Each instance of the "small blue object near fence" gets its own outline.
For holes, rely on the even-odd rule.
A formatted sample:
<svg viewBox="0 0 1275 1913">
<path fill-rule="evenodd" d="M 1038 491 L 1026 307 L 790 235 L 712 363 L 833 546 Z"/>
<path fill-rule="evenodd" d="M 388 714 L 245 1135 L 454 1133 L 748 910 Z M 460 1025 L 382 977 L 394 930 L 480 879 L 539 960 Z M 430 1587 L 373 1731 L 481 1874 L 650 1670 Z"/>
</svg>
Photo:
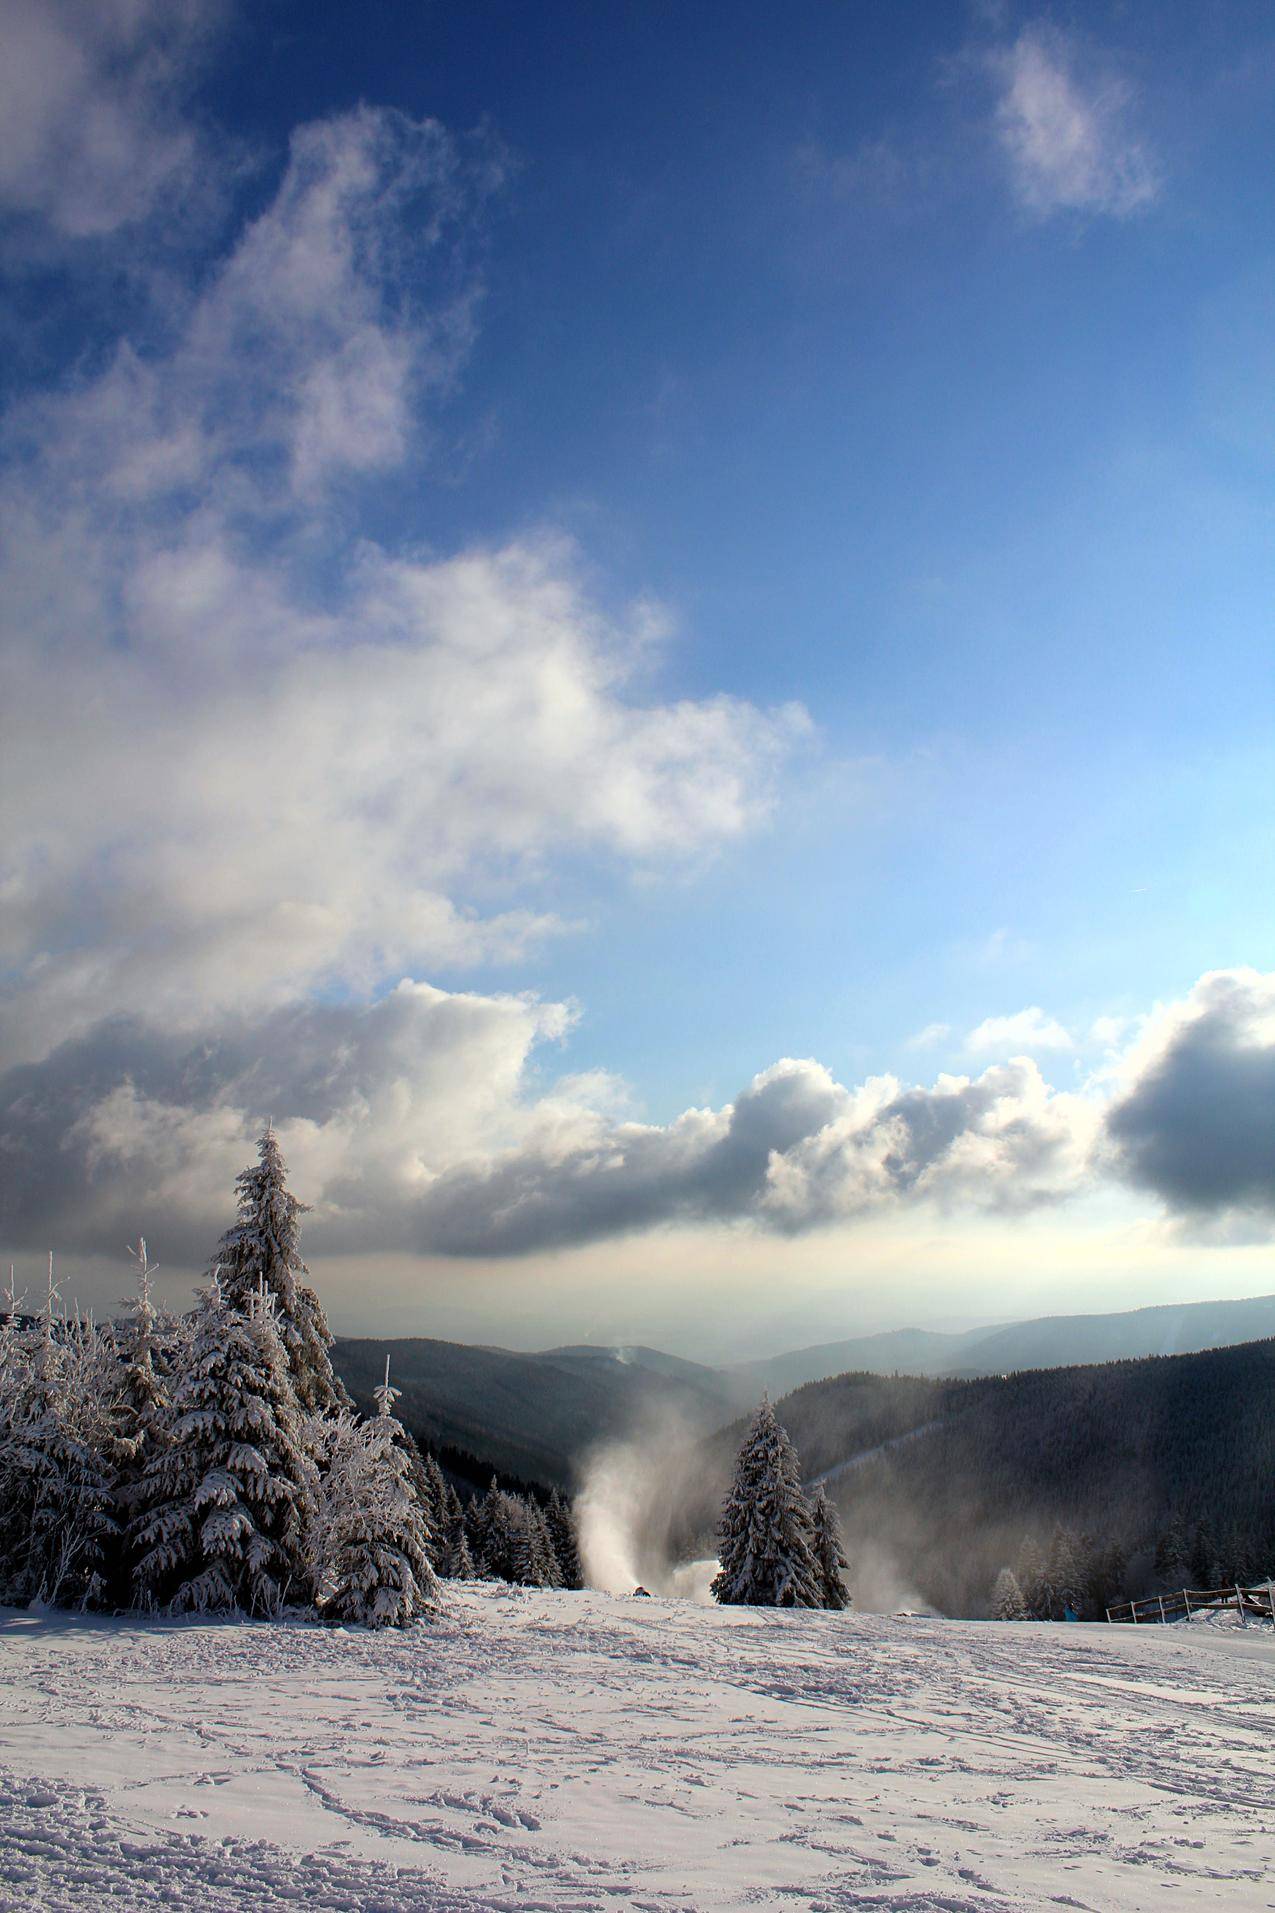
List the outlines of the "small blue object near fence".
<svg viewBox="0 0 1275 1913">
<path fill-rule="evenodd" d="M 1275 1623 L 1275 1581 L 1246 1587 L 1237 1585 L 1211 1590 L 1187 1589 L 1114 1605 L 1106 1608 L 1106 1618 L 1109 1623 L 1164 1624 L 1192 1619 L 1194 1615 L 1210 1612 L 1237 1611 L 1243 1625 L 1250 1619 Z"/>
</svg>

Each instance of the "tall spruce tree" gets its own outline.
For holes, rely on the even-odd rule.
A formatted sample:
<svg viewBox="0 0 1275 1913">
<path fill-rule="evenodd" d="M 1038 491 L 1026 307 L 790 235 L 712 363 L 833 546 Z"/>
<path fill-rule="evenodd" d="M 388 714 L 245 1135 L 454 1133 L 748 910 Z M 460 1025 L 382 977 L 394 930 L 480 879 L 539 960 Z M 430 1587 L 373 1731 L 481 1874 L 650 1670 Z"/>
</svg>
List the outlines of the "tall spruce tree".
<svg viewBox="0 0 1275 1913">
<path fill-rule="evenodd" d="M 447 1578 L 466 1580 L 474 1578 L 475 1571 L 469 1548 L 464 1510 L 454 1487 L 449 1482 L 446 1486 L 445 1505 L 443 1523 L 442 1572 Z"/>
<path fill-rule="evenodd" d="M 390 1387 L 388 1357 L 385 1383 L 375 1391 L 378 1414 L 361 1424 L 346 1416 L 336 1425 L 324 1490 L 317 1603 L 327 1618 L 373 1628 L 407 1625 L 438 1604 L 439 1590 L 431 1560 L 430 1536 L 425 1513 L 413 1485 L 405 1432 L 392 1411 L 398 1391 Z"/>
<path fill-rule="evenodd" d="M 1021 1544 L 1016 1569 L 1016 1576 L 1027 1611 L 1027 1619 L 1042 1620 L 1050 1618 L 1049 1593 L 1047 1582 L 1045 1559 L 1041 1549 L 1035 1538 L 1028 1535 Z"/>
<path fill-rule="evenodd" d="M 124 1303 L 128 1313 L 115 1327 L 115 1342 L 119 1363 L 119 1384 L 114 1404 L 111 1455 L 115 1470 L 116 1513 L 122 1544 L 115 1550 L 110 1590 L 120 1606 L 129 1604 L 135 1567 L 128 1541 L 130 1525 L 138 1507 L 142 1481 L 150 1458 L 166 1438 L 166 1419 L 174 1361 L 183 1332 L 177 1322 L 156 1307 L 150 1284 L 156 1269 L 149 1261 L 144 1237 L 129 1251 L 137 1265 L 137 1289 Z"/>
<path fill-rule="evenodd" d="M 545 1510 L 545 1519 L 557 1564 L 560 1584 L 565 1590 L 581 1590 L 584 1585 L 577 1530 L 573 1513 L 555 1487 Z"/>
<path fill-rule="evenodd" d="M 231 1306 L 215 1280 L 203 1290 L 192 1316 L 186 1364 L 172 1390 L 163 1432 L 140 1481 L 129 1541 L 136 1563 L 134 1586 L 136 1605 L 178 1611 L 277 1614 L 286 1603 L 308 1603 L 313 1593 L 310 1547 L 316 1509 L 317 1471 L 304 1443 L 302 1422 L 285 1350 L 275 1322 L 272 1296 L 262 1284 L 245 1313 Z"/>
<path fill-rule="evenodd" d="M 803 1493 L 797 1456 L 789 1437 L 776 1418 L 768 1398 L 763 1398 L 737 1457 L 733 1486 L 723 1507 L 719 1530 L 719 1571 L 712 1581 L 712 1592 L 719 1603 L 818 1608 L 822 1603 L 818 1569 L 813 1555 L 810 1513 Z"/>
<path fill-rule="evenodd" d="M 843 1610 L 851 1606 L 851 1598 L 841 1574 L 849 1565 L 844 1549 L 844 1544 L 837 1511 L 820 1485 L 811 1510 L 812 1542 L 822 1606 L 830 1610 Z"/>
<path fill-rule="evenodd" d="M 237 1176 L 239 1219 L 219 1242 L 213 1271 L 228 1307 L 246 1315 L 261 1284 L 274 1300 L 278 1329 L 286 1354 L 298 1403 L 305 1414 L 323 1416 L 354 1407 L 346 1389 L 333 1372 L 330 1353 L 333 1338 L 300 1252 L 300 1219 L 309 1209 L 286 1188 L 286 1168 L 274 1130 L 268 1126 L 258 1142 L 258 1161 Z"/>
</svg>

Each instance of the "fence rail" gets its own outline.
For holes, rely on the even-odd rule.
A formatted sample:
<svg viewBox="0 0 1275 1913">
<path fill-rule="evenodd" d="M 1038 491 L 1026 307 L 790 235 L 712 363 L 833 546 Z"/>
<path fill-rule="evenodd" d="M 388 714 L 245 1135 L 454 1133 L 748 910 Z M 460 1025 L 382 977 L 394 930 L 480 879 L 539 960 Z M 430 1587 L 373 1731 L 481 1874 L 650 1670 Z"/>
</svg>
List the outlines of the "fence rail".
<svg viewBox="0 0 1275 1913">
<path fill-rule="evenodd" d="M 1258 1620 L 1275 1622 L 1275 1581 L 1252 1586 L 1231 1585 L 1225 1588 L 1209 1590 L 1187 1589 L 1116 1604 L 1105 1609 L 1107 1621 L 1111 1623 L 1136 1624 L 1140 1623 L 1163 1624 L 1190 1619 L 1195 1613 L 1226 1610 L 1237 1610 L 1243 1623 L 1251 1616 Z"/>
</svg>

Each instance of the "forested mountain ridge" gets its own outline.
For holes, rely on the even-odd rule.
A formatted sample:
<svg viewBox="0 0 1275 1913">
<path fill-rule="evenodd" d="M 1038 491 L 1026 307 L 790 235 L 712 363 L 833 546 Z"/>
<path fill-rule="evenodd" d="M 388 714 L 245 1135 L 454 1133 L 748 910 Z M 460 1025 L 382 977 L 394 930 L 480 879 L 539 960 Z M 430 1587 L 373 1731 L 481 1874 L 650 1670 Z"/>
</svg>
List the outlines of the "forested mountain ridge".
<svg viewBox="0 0 1275 1913">
<path fill-rule="evenodd" d="M 1125 1553 L 1130 1591 L 1140 1591 L 1154 1579 L 1156 1551 L 1169 1578 L 1264 1576 L 1275 1570 L 1275 1339 L 1185 1355 L 1043 1370 L 969 1380 L 846 1375 L 800 1388 L 777 1409 L 799 1450 L 807 1480 L 837 1469 L 830 1484 L 851 1544 L 888 1550 L 902 1575 L 943 1613 L 984 1613 L 993 1579 L 1029 1539 L 1045 1546 L 1057 1524 Z M 738 1433 L 736 1428 L 713 1444 L 717 1471 Z M 849 1469 L 840 1465 L 867 1450 L 867 1459 Z M 895 1438 L 914 1429 L 924 1430 L 907 1442 Z"/>
</svg>

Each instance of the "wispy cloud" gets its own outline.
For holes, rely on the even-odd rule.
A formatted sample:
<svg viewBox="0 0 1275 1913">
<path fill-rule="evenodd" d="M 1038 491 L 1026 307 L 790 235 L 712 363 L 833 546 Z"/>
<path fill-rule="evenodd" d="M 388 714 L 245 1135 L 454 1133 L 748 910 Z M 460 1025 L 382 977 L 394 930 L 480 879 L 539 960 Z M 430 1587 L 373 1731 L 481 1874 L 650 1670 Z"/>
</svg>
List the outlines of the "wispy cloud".
<svg viewBox="0 0 1275 1913">
<path fill-rule="evenodd" d="M 776 769 L 807 723 L 798 709 L 768 713 L 730 696 L 662 702 L 645 687 L 669 622 L 648 602 L 604 615 L 590 598 L 575 551 L 550 530 L 444 558 L 383 546 L 351 530 L 350 486 L 423 453 L 432 413 L 465 360 L 480 291 L 470 246 L 501 161 L 484 144 L 465 149 L 434 123 L 368 108 L 298 129 L 275 196 L 235 238 L 162 351 L 123 338 L 103 371 L 26 400 L 7 420 L 0 565 L 7 710 L 23 714 L 5 754 L 4 932 L 0 1035 L 9 1056 L 31 1056 L 110 1012 L 146 1011 L 180 1027 L 215 1004 L 275 1005 L 315 988 L 369 990 L 421 966 L 511 959 L 563 925 L 527 903 L 516 878 L 560 852 L 598 851 L 647 866 L 700 854 L 750 828 L 769 806 Z"/>
<path fill-rule="evenodd" d="M 1013 191 L 1024 208 L 1040 219 L 1067 212 L 1127 217 L 1148 207 L 1159 191 L 1158 168 L 1135 128 L 1133 90 L 1121 77 L 1057 29 L 1037 24 L 1024 29 L 1010 47 L 993 52 L 988 63 L 998 92 L 994 128 L 1008 163 Z"/>
<path fill-rule="evenodd" d="M 228 10 L 219 0 L 6 0 L 3 9 L 4 60 L 0 65 L 0 211 L 38 218 L 64 240 L 98 239 L 144 220 L 162 199 L 194 184 L 204 153 L 203 140 L 181 112 L 181 102 L 198 69 L 206 47 Z"/>
<path fill-rule="evenodd" d="M 927 1024 L 908 1038 L 906 1046 L 909 1050 L 922 1050 L 936 1047 L 946 1041 L 951 1036 L 951 1027 L 947 1022 L 935 1021 Z"/>
<path fill-rule="evenodd" d="M 987 1018 L 967 1034 L 964 1047 L 972 1055 L 999 1054 L 1031 1054 L 1044 1050 L 1070 1050 L 1075 1046 L 1072 1037 L 1057 1020 L 1049 1016 L 1038 1006 L 1031 1006 L 1013 1014 Z"/>
</svg>

